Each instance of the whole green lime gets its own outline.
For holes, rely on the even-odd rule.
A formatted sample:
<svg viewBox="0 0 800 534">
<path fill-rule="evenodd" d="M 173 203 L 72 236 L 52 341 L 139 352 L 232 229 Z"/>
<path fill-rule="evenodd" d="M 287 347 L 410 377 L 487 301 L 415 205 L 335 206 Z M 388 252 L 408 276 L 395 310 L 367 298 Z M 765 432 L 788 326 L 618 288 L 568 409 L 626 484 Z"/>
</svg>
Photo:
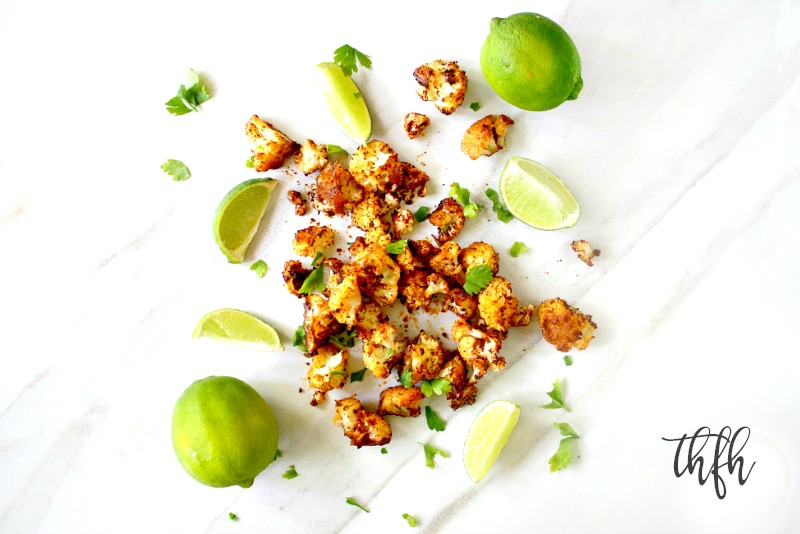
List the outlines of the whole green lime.
<svg viewBox="0 0 800 534">
<path fill-rule="evenodd" d="M 504 18 L 492 18 L 490 24 L 490 32 L 482 46 L 480 59 L 482 71 L 487 82 L 499 96 L 514 106 L 531 111 L 543 111 L 555 108 L 567 100 L 573 100 L 577 98 L 583 86 L 581 74 L 581 63 L 577 48 L 568 34 L 555 22 L 537 13 L 523 12 Z"/>
<path fill-rule="evenodd" d="M 271 408 L 255 389 L 239 379 L 223 376 L 212 376 L 193 382 L 182 394 L 176 402 L 172 419 L 172 439 L 175 452 L 182 467 L 197 481 L 212 487 L 226 487 L 236 485 L 247 488 L 252 485 L 255 477 L 265 469 L 275 458 L 278 441 L 278 426 Z"/>
</svg>

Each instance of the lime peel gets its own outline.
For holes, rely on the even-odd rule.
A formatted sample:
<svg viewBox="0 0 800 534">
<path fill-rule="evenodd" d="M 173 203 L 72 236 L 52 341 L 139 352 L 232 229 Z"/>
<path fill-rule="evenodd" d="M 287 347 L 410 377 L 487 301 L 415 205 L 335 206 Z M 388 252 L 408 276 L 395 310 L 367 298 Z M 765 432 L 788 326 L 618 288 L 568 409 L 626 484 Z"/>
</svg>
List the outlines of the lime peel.
<svg viewBox="0 0 800 534">
<path fill-rule="evenodd" d="M 484 478 L 497 460 L 517 423 L 521 408 L 513 402 L 501 400 L 491 402 L 480 411 L 472 423 L 466 437 L 463 453 L 465 469 L 473 482 L 478 483 Z"/>
</svg>

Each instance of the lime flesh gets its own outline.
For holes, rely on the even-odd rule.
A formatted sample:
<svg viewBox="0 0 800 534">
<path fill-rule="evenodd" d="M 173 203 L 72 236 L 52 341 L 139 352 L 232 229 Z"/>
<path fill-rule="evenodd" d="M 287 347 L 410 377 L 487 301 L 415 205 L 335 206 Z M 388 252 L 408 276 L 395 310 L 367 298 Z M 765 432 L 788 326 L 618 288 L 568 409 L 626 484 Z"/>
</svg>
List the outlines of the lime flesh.
<svg viewBox="0 0 800 534">
<path fill-rule="evenodd" d="M 219 204 L 215 214 L 213 227 L 215 239 L 220 249 L 226 256 L 231 263 L 241 263 L 254 236 L 261 220 L 270 202 L 271 194 L 277 183 L 275 179 L 265 178 L 256 178 L 241 183 L 228 192 Z"/>
<path fill-rule="evenodd" d="M 253 349 L 263 351 L 283 351 L 284 348 L 278 334 L 273 327 L 250 314 L 239 310 L 226 308 L 213 311 L 205 315 L 200 321 L 194 331 L 193 337 L 203 337 L 236 342 L 247 346 Z"/>
<path fill-rule="evenodd" d="M 537 229 L 552 230 L 574 226 L 580 218 L 580 206 L 572 194 L 558 177 L 542 165 L 532 160 L 515 155 L 509 160 L 501 174 L 499 184 L 500 194 L 509 211 L 519 220 Z"/>
<path fill-rule="evenodd" d="M 495 463 L 508 440 L 518 420 L 521 408 L 513 402 L 498 400 L 490 403 L 479 412 L 469 429 L 464 446 L 464 464 L 469 477 L 476 483 L 483 479 Z"/>
<path fill-rule="evenodd" d="M 316 68 L 319 75 L 319 81 L 324 93 L 329 110 L 340 129 L 352 140 L 360 145 L 366 144 L 372 133 L 372 122 L 368 108 L 361 92 L 351 77 L 345 75 L 343 70 L 337 64 L 330 62 L 319 63 Z"/>
</svg>

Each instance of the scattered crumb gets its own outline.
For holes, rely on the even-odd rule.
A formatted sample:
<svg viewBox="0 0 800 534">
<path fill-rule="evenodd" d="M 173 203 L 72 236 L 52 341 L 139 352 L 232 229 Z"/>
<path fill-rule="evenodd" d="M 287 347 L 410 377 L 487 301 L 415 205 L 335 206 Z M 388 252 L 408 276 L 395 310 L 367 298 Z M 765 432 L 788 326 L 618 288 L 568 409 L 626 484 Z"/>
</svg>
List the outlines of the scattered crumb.
<svg viewBox="0 0 800 534">
<path fill-rule="evenodd" d="M 430 124 L 430 118 L 422 113 L 410 112 L 404 118 L 403 124 L 406 133 L 410 139 L 414 139 L 423 133 L 423 132 Z"/>
<path fill-rule="evenodd" d="M 576 240 L 571 243 L 572 250 L 575 251 L 579 259 L 584 262 L 588 266 L 593 266 L 592 259 L 600 255 L 601 251 L 597 249 L 593 249 L 587 240 Z"/>
<path fill-rule="evenodd" d="M 299 216 L 304 216 L 307 212 L 307 205 L 302 195 L 299 191 L 293 190 L 289 190 L 287 193 L 287 197 L 290 203 L 295 206 L 295 214 Z"/>
</svg>

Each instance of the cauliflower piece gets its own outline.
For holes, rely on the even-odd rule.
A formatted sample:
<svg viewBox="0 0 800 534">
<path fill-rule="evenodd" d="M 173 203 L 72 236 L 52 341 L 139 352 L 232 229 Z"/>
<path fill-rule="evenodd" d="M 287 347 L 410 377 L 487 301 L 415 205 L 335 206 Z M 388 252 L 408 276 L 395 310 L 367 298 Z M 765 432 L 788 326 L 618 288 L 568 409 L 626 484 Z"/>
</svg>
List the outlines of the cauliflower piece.
<svg viewBox="0 0 800 534">
<path fill-rule="evenodd" d="M 313 190 L 312 204 L 315 209 L 330 216 L 341 215 L 351 211 L 364 198 L 364 192 L 347 169 L 337 162 L 330 162 L 324 166 L 317 176 Z"/>
<path fill-rule="evenodd" d="M 380 397 L 378 411 L 379 415 L 391 415 L 403 417 L 415 417 L 419 416 L 421 412 L 420 403 L 425 397 L 421 390 L 414 386 L 407 388 L 400 385 L 387 388 L 381 392 Z"/>
<path fill-rule="evenodd" d="M 428 216 L 428 221 L 439 229 L 438 236 L 435 238 L 440 245 L 455 238 L 460 232 L 466 220 L 462 206 L 454 199 L 450 197 L 446 197 L 440 202 L 435 210 Z"/>
<path fill-rule="evenodd" d="M 366 191 L 376 193 L 385 193 L 396 190 L 401 184 L 403 178 L 397 154 L 389 145 L 382 141 L 374 139 L 366 144 L 358 147 L 350 158 L 349 171 L 354 178 Z"/>
<path fill-rule="evenodd" d="M 303 296 L 298 292 L 305 280 L 311 272 L 311 269 L 306 269 L 299 260 L 290 260 L 285 263 L 282 276 L 286 286 L 290 293 L 299 298 Z"/>
<path fill-rule="evenodd" d="M 401 253 L 395 255 L 395 260 L 402 272 L 408 272 L 425 267 L 425 265 L 412 250 L 412 246 L 406 246 Z"/>
<path fill-rule="evenodd" d="M 452 410 L 456 410 L 465 406 L 471 405 L 475 402 L 478 391 L 477 384 L 474 382 L 470 382 L 461 389 L 451 389 L 451 391 L 447 393 L 447 399 Z"/>
<path fill-rule="evenodd" d="M 465 271 L 466 272 L 473 267 L 480 265 L 487 265 L 491 267 L 493 276 L 496 276 L 499 270 L 499 256 L 492 246 L 482 241 L 478 241 L 471 244 L 463 249 L 459 256 L 459 260 Z"/>
<path fill-rule="evenodd" d="M 391 218 L 392 222 L 393 234 L 398 240 L 403 235 L 413 232 L 415 219 L 412 212 L 406 209 L 398 209 L 392 213 Z"/>
<path fill-rule="evenodd" d="M 299 216 L 304 216 L 307 212 L 307 205 L 300 192 L 295 190 L 289 190 L 287 193 L 287 197 L 290 203 L 295 206 L 295 214 Z"/>
<path fill-rule="evenodd" d="M 421 380 L 431 380 L 437 377 L 444 366 L 445 360 L 445 352 L 437 338 L 429 335 L 423 331 L 421 331 L 411 344 L 407 346 L 404 357 L 404 370 L 410 371 L 412 376 L 412 383 L 416 383 Z"/>
<path fill-rule="evenodd" d="M 430 298 L 426 295 L 428 272 L 423 269 L 419 269 L 409 272 L 402 272 L 399 283 L 399 292 L 401 300 L 410 313 L 418 309 L 423 308 L 430 303 Z"/>
<path fill-rule="evenodd" d="M 354 225 L 365 232 L 377 227 L 382 229 L 386 233 L 389 229 L 389 223 L 383 219 L 384 211 L 384 207 L 379 196 L 372 194 L 368 194 L 359 202 L 354 206 L 352 214 L 352 221 Z"/>
<path fill-rule="evenodd" d="M 425 297 L 430 300 L 436 295 L 441 294 L 447 294 L 449 291 L 449 285 L 446 279 L 438 273 L 429 273 L 426 279 L 426 286 L 424 292 Z"/>
<path fill-rule="evenodd" d="M 314 172 L 323 168 L 328 162 L 328 151 L 326 145 L 317 146 L 312 139 L 307 139 L 300 147 L 298 151 L 294 153 L 294 161 L 296 165 L 306 176 Z"/>
<path fill-rule="evenodd" d="M 387 378 L 391 371 L 402 358 L 406 345 L 406 339 L 399 335 L 398 327 L 390 323 L 382 323 L 372 330 L 369 337 L 364 343 L 362 354 L 365 367 L 377 378 Z"/>
<path fill-rule="evenodd" d="M 358 310 L 362 305 L 362 297 L 358 285 L 357 277 L 352 274 L 344 276 L 340 276 L 332 274 L 329 280 L 328 289 L 328 305 L 331 312 L 338 322 L 351 327 L 355 324 Z M 331 284 L 331 280 L 336 280 L 332 283 Z"/>
<path fill-rule="evenodd" d="M 359 254 L 351 264 L 358 278 L 358 284 L 361 292 L 382 306 L 390 306 L 396 301 L 398 294 L 398 286 L 401 270 L 388 254 L 384 247 L 374 244 L 370 244 Z"/>
<path fill-rule="evenodd" d="M 303 324 L 305 332 L 305 342 L 308 356 L 316 354 L 317 350 L 324 345 L 330 335 L 335 334 L 345 329 L 336 319 L 329 308 L 328 302 L 322 295 L 316 294 L 306 295 L 304 306 L 304 317 Z"/>
<path fill-rule="evenodd" d="M 365 236 L 366 246 L 374 245 L 384 249 L 393 241 L 392 237 L 383 227 L 378 226 L 368 229 Z"/>
<path fill-rule="evenodd" d="M 411 140 L 419 136 L 430 124 L 430 118 L 423 114 L 414 112 L 409 112 L 404 118 L 404 129 Z"/>
<path fill-rule="evenodd" d="M 414 77 L 418 84 L 417 93 L 423 101 L 433 101 L 436 108 L 445 115 L 451 115 L 463 102 L 467 91 L 468 81 L 466 73 L 458 67 L 457 62 L 438 59 L 421 65 L 414 72 Z"/>
<path fill-rule="evenodd" d="M 355 396 L 352 396 L 336 401 L 335 414 L 333 420 L 334 425 L 341 427 L 345 436 L 349 438 L 351 445 L 358 447 L 384 445 L 390 442 L 392 435 L 391 428 L 386 420 L 379 414 L 367 411 Z"/>
<path fill-rule="evenodd" d="M 593 338 L 596 324 L 592 321 L 592 317 L 571 306 L 561 298 L 553 298 L 541 303 L 538 310 L 538 318 L 544 339 L 555 347 L 559 352 L 567 352 L 572 349 L 584 350 Z"/>
<path fill-rule="evenodd" d="M 403 201 L 407 204 L 412 204 L 416 196 L 423 197 L 427 194 L 426 184 L 429 180 L 428 174 L 412 164 L 407 162 L 400 162 L 401 180 L 401 185 L 394 193 Z"/>
<path fill-rule="evenodd" d="M 588 266 L 593 266 L 592 259 L 600 255 L 601 251 L 593 248 L 591 246 L 586 240 L 576 240 L 571 243 L 572 250 L 575 251 L 579 259 L 584 262 Z"/>
<path fill-rule="evenodd" d="M 354 326 L 356 334 L 362 341 L 366 342 L 377 328 L 387 320 L 387 317 L 380 305 L 370 300 L 362 299 L 362 306 L 357 310 L 355 322 Z"/>
<path fill-rule="evenodd" d="M 459 260 L 461 249 L 459 245 L 454 241 L 450 241 L 443 244 L 440 251 L 429 260 L 430 267 L 436 272 L 442 275 L 452 277 L 457 277 L 462 274 L 464 270 Z"/>
<path fill-rule="evenodd" d="M 446 302 L 446 309 L 454 313 L 465 320 L 470 320 L 474 315 L 478 308 L 478 300 L 477 296 L 468 294 L 462 287 L 455 287 L 448 292 Z"/>
<path fill-rule="evenodd" d="M 466 363 L 456 350 L 454 352 L 445 364 L 439 374 L 439 376 L 447 379 L 451 386 L 451 390 L 462 390 L 467 384 L 467 368 Z"/>
<path fill-rule="evenodd" d="M 458 353 L 472 369 L 473 373 L 472 380 L 479 380 L 488 370 L 499 371 L 505 367 L 505 360 L 499 353 L 503 341 L 490 333 L 470 325 L 463 318 L 458 318 L 454 323 L 451 331 L 453 340 L 458 344 Z"/>
<path fill-rule="evenodd" d="M 334 232 L 331 228 L 324 226 L 312 226 L 314 225 L 298 230 L 295 234 L 293 242 L 293 248 L 295 253 L 301 256 L 313 258 L 318 254 L 322 254 L 327 248 L 333 245 L 334 239 Z"/>
<path fill-rule="evenodd" d="M 435 245 L 429 241 L 425 240 L 408 240 L 408 247 L 412 249 L 412 251 L 416 257 L 423 261 L 425 265 L 428 265 L 432 257 L 439 253 L 440 249 Z"/>
<path fill-rule="evenodd" d="M 245 131 L 249 146 L 254 155 L 254 168 L 259 172 L 263 172 L 281 167 L 286 159 L 298 149 L 298 144 L 276 129 L 269 123 L 261 119 L 257 115 L 253 115 L 246 124 Z"/>
<path fill-rule="evenodd" d="M 311 404 L 316 405 L 324 400 L 325 395 L 328 391 L 341 388 L 345 385 L 347 378 L 345 370 L 348 360 L 348 351 L 340 349 L 332 345 L 324 345 L 318 350 L 317 354 L 313 356 L 307 375 L 310 387 L 317 390 Z"/>
<path fill-rule="evenodd" d="M 526 326 L 530 324 L 535 313 L 535 307 L 530 303 L 527 307 L 521 307 L 516 310 L 512 318 L 511 322 L 511 326 L 516 327 Z"/>
<path fill-rule="evenodd" d="M 510 282 L 501 276 L 496 276 L 478 295 L 478 310 L 480 318 L 487 327 L 491 329 L 502 333 L 506 333 L 512 324 L 515 315 L 519 306 L 519 301 L 513 294 Z"/>
<path fill-rule="evenodd" d="M 513 125 L 514 121 L 507 116 L 502 114 L 496 117 L 489 115 L 475 122 L 466 130 L 462 139 L 461 150 L 473 160 L 477 159 L 481 156 L 490 156 L 502 149 L 505 144 L 505 133 L 508 126 Z"/>
</svg>

